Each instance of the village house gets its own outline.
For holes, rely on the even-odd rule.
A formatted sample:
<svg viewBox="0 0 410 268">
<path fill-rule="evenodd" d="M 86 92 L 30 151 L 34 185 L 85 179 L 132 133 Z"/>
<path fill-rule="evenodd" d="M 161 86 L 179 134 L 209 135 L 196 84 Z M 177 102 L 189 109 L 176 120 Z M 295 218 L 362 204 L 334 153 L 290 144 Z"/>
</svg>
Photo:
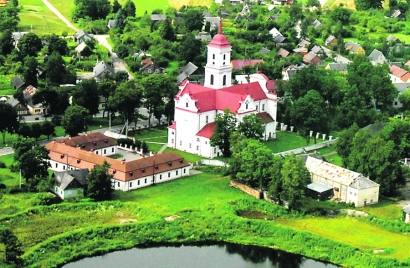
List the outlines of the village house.
<svg viewBox="0 0 410 268">
<path fill-rule="evenodd" d="M 110 137 L 108 137 L 103 134 L 99 132 L 92 132 L 94 133 L 89 133 L 85 135 L 81 135 L 57 140 L 57 142 L 66 144 L 68 146 L 81 148 L 83 150 L 95 153 L 95 154 L 105 156 L 109 156 L 113 155 L 117 153 L 117 141 Z"/>
<path fill-rule="evenodd" d="M 287 67 L 282 70 L 282 80 L 286 80 L 284 81 L 290 80 L 292 76 L 293 76 L 300 70 L 306 67 L 308 65 L 302 64 L 300 65 L 291 65 Z"/>
<path fill-rule="evenodd" d="M 114 68 L 110 64 L 103 62 L 105 61 L 99 61 L 93 69 L 93 74 L 94 78 L 98 81 L 103 79 L 108 76 L 114 74 Z"/>
<path fill-rule="evenodd" d="M 310 189 L 320 188 L 324 185 L 331 187 L 333 190 L 333 199 L 342 202 L 349 203 L 353 203 L 356 207 L 360 207 L 372 204 L 378 203 L 379 197 L 379 185 L 368 178 L 361 174 L 338 166 L 316 158 L 311 156 L 308 156 L 305 164 L 311 176 L 313 187 L 311 184 Z M 318 183 L 317 187 L 314 186 Z"/>
<path fill-rule="evenodd" d="M 71 199 L 75 199 L 84 197 L 84 189 L 87 184 L 88 169 L 79 169 L 77 170 L 54 171 L 53 176 L 54 181 L 53 192 L 59 197 L 63 200 Z"/>
<path fill-rule="evenodd" d="M 329 63 L 325 68 L 325 69 L 333 71 L 347 74 L 347 72 L 348 64 L 344 63 L 339 63 L 335 62 L 333 63 Z"/>
<path fill-rule="evenodd" d="M 212 36 L 207 32 L 199 32 L 195 37 L 195 39 L 200 40 L 202 42 L 209 42 L 212 38 Z"/>
<path fill-rule="evenodd" d="M 34 115 L 41 115 L 46 113 L 47 108 L 45 107 L 40 103 L 35 104 L 33 101 L 33 96 L 37 93 L 38 89 L 35 87 L 31 85 L 30 84 L 23 92 L 23 97 L 25 101 L 29 114 Z"/>
<path fill-rule="evenodd" d="M 23 88 L 26 84 L 24 80 L 22 80 L 24 79 L 18 76 L 14 76 L 11 82 L 11 86 L 16 90 Z"/>
<path fill-rule="evenodd" d="M 177 77 L 177 82 L 180 83 L 186 79 L 195 72 L 198 68 L 196 65 L 191 62 L 188 62 L 180 71 L 179 75 Z"/>
<path fill-rule="evenodd" d="M 205 69 L 205 81 L 204 85 L 192 83 L 186 79 L 180 85 L 180 89 L 175 98 L 175 120 L 168 128 L 168 146 L 174 148 L 210 158 L 220 155 L 219 149 L 210 145 L 210 141 L 215 129 L 215 120 L 217 115 L 227 110 L 231 111 L 239 122 L 247 115 L 255 114 L 264 118 L 265 126 L 265 139 L 276 138 L 276 122 L 277 100 L 274 81 L 259 73 L 250 75 L 247 79 L 243 79 L 235 85 L 232 84 L 231 46 L 227 38 L 222 32 L 221 24 L 217 33 L 208 45 L 207 62 Z"/>
<path fill-rule="evenodd" d="M 409 205 L 403 208 L 403 218 L 405 223 L 410 223 L 410 205 Z"/>
<path fill-rule="evenodd" d="M 278 52 L 278 55 L 282 57 L 283 58 L 285 58 L 291 53 L 285 49 L 281 48 L 280 48 Z"/>
<path fill-rule="evenodd" d="M 80 30 L 74 34 L 74 40 L 79 44 L 83 42 L 89 42 L 93 41 L 93 37 L 89 34 L 82 30 Z"/>
<path fill-rule="evenodd" d="M 81 58 L 81 57 L 85 56 L 89 56 L 92 52 L 91 50 L 85 42 L 81 42 L 75 49 L 75 51 L 77 55 L 77 57 Z"/>
<path fill-rule="evenodd" d="M 26 106 L 20 103 L 17 99 L 12 96 L 3 96 L 1 97 L 0 98 L 0 102 L 6 103 L 12 106 L 16 111 L 19 117 L 20 116 L 24 116 L 29 114 L 29 112 Z"/>
<path fill-rule="evenodd" d="M 304 55 L 303 60 L 304 63 L 307 64 L 314 65 L 318 65 L 320 62 L 320 57 L 312 51 Z"/>
<path fill-rule="evenodd" d="M 334 35 L 330 35 L 325 41 L 325 46 L 333 48 L 334 47 L 338 44 L 338 40 L 337 39 Z"/>
<path fill-rule="evenodd" d="M 109 29 L 113 29 L 117 27 L 118 25 L 118 20 L 114 19 L 110 19 L 107 24 L 107 28 Z"/>
<path fill-rule="evenodd" d="M 272 28 L 269 32 L 269 33 L 272 37 L 275 43 L 284 43 L 282 42 L 286 39 L 285 38 L 280 32 L 277 28 L 273 27 L 275 28 Z"/>
<path fill-rule="evenodd" d="M 396 83 L 410 82 L 410 72 L 396 65 L 391 65 L 390 68 L 390 74 L 391 80 L 393 84 Z"/>
<path fill-rule="evenodd" d="M 347 42 L 345 45 L 345 49 L 350 53 L 356 55 L 364 56 L 365 55 L 365 51 L 361 45 L 356 43 L 351 42 Z"/>
<path fill-rule="evenodd" d="M 369 61 L 374 65 L 386 64 L 387 62 L 387 60 L 382 52 L 376 49 L 374 49 L 370 54 L 368 57 Z"/>
<path fill-rule="evenodd" d="M 49 162 L 50 166 L 53 171 L 59 171 L 84 169 L 91 170 L 97 165 L 109 164 L 109 168 L 108 172 L 113 176 L 112 182 L 112 186 L 114 190 L 128 191 L 167 181 L 172 180 L 186 176 L 190 174 L 191 165 L 179 156 L 171 153 L 163 153 L 148 157 L 142 157 L 132 160 L 116 159 L 89 151 L 85 150 L 80 147 L 73 147 L 63 142 L 53 141 L 46 145 L 50 158 Z"/>
</svg>

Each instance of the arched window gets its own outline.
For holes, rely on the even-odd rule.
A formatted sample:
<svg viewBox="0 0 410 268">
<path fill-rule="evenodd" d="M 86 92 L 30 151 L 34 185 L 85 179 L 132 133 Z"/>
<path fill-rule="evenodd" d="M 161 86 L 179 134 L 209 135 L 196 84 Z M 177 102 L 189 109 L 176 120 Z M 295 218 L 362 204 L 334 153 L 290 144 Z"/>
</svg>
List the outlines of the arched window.
<svg viewBox="0 0 410 268">
<path fill-rule="evenodd" d="M 215 54 L 213 54 L 212 57 L 212 59 L 215 59 Z"/>
<path fill-rule="evenodd" d="M 212 74 L 210 78 L 210 84 L 213 85 L 214 83 L 214 75 Z"/>
<path fill-rule="evenodd" d="M 226 75 L 224 75 L 223 78 L 223 86 L 227 85 L 226 84 Z"/>
<path fill-rule="evenodd" d="M 223 60 L 226 60 L 226 54 L 223 55 Z"/>
</svg>

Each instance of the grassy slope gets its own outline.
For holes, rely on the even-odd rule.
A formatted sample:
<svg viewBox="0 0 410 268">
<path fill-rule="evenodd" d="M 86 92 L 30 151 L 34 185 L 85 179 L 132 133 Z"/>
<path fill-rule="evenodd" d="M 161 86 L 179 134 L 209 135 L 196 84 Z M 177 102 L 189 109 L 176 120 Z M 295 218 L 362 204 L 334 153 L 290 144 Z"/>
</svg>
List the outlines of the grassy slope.
<svg viewBox="0 0 410 268">
<path fill-rule="evenodd" d="M 11 81 L 13 77 L 13 75 L 6 75 L 0 74 L 0 96 L 5 95 L 12 95 L 16 92 L 15 91 L 11 86 Z"/>
<path fill-rule="evenodd" d="M 297 229 L 314 233 L 330 239 L 342 242 L 362 249 L 377 250 L 383 249 L 389 251 L 388 255 L 392 256 L 399 259 L 409 259 L 410 238 L 409 236 L 384 230 L 380 228 L 355 218 L 343 217 L 338 217 L 336 218 L 310 218 L 291 220 L 285 220 L 281 222 Z"/>
<path fill-rule="evenodd" d="M 277 139 L 266 142 L 266 145 L 275 153 L 281 152 L 297 148 L 302 147 L 307 145 L 306 139 L 299 135 L 295 133 L 289 132 L 278 132 L 277 135 Z"/>
<path fill-rule="evenodd" d="M 20 16 L 20 24 L 19 26 L 21 31 L 33 31 L 38 34 L 48 34 L 53 33 L 60 34 L 64 32 L 72 33 L 72 30 L 70 29 L 61 21 L 45 6 L 41 0 L 20 0 L 19 3 L 21 7 Z"/>
</svg>

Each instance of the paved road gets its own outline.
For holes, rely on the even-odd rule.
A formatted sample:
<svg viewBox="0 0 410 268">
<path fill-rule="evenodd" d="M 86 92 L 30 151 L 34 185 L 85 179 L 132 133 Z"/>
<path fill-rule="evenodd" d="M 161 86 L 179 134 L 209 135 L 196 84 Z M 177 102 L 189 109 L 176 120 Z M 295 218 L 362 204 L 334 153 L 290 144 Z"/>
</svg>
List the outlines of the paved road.
<svg viewBox="0 0 410 268">
<path fill-rule="evenodd" d="M 128 73 L 129 79 L 133 79 L 133 75 L 128 71 L 128 67 L 126 63 L 121 59 L 118 56 L 113 50 L 107 39 L 110 36 L 106 35 L 94 35 L 95 40 L 104 47 L 110 52 L 111 58 L 112 61 L 114 66 L 114 70 L 117 72 L 119 71 L 123 71 Z M 62 21 L 70 28 L 77 32 L 77 31 L 81 30 L 79 29 L 60 13 L 60 11 L 53 6 L 48 0 L 42 0 L 43 2 L 51 12 L 52 12 Z"/>
</svg>

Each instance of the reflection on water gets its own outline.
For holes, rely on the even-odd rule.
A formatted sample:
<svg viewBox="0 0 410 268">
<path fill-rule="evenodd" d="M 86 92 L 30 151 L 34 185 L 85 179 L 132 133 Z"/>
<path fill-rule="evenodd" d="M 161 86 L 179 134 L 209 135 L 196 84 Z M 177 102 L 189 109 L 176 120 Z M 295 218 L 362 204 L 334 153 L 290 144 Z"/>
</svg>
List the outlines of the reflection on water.
<svg viewBox="0 0 410 268">
<path fill-rule="evenodd" d="M 85 267 L 90 268 L 130 268 L 134 267 L 153 268 L 207 268 L 211 267 L 220 268 L 326 268 L 333 268 L 337 266 L 306 258 L 302 256 L 266 248 L 251 246 L 247 246 L 227 243 L 219 245 L 183 246 L 164 246 L 145 248 L 135 248 L 128 250 L 114 252 L 101 256 L 87 258 L 65 265 L 64 268 L 81 268 Z"/>
</svg>

